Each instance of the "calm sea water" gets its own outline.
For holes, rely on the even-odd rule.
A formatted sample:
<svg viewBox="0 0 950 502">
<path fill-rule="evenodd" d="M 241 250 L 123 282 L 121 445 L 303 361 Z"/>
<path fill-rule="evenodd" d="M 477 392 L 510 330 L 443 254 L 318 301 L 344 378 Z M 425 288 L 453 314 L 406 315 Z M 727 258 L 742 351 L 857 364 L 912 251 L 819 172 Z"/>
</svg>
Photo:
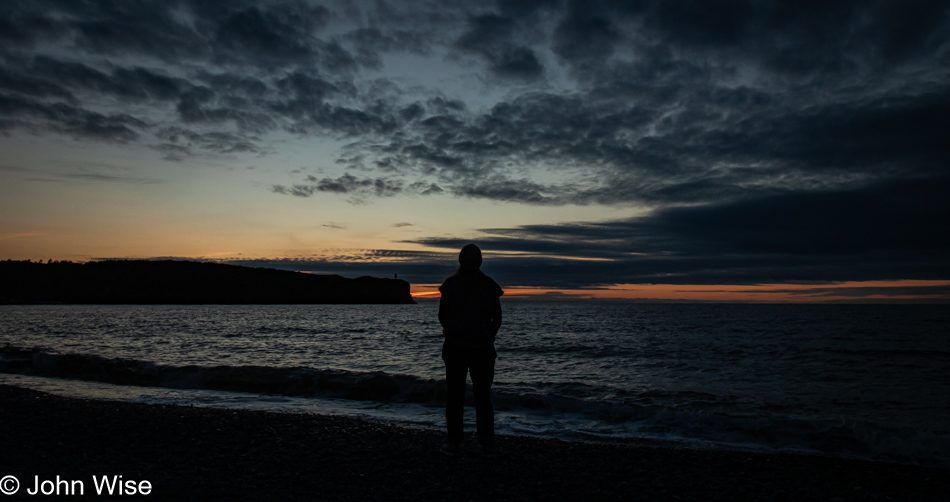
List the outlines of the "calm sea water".
<svg viewBox="0 0 950 502">
<path fill-rule="evenodd" d="M 509 302 L 503 304 L 505 319 L 499 337 L 494 394 L 499 432 L 609 441 L 660 439 L 705 446 L 817 451 L 832 454 L 939 464 L 950 464 L 950 309 L 946 306 L 876 305 L 673 305 L 590 302 Z M 224 306 L 0 306 L 0 382 L 76 396 L 359 415 L 436 428 L 442 426 L 443 367 L 439 355 L 441 340 L 435 301 L 412 305 Z"/>
</svg>

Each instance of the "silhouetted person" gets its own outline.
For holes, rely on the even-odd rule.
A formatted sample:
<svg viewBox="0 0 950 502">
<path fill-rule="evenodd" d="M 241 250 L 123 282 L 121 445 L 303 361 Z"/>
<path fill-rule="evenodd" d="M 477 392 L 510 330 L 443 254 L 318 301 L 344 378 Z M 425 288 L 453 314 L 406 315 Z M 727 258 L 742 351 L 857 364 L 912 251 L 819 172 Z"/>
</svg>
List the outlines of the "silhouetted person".
<svg viewBox="0 0 950 502">
<path fill-rule="evenodd" d="M 441 451 L 450 455 L 458 454 L 463 437 L 463 415 L 466 374 L 470 373 L 472 382 L 476 411 L 477 438 L 481 452 L 487 455 L 497 455 L 502 451 L 494 445 L 494 416 L 491 398 L 491 387 L 493 382 L 496 353 L 494 343 L 502 318 L 499 298 L 504 293 L 498 284 L 479 269 L 482 262 L 480 249 L 472 243 L 463 247 L 459 255 L 460 268 L 440 286 L 439 320 L 443 328 L 444 341 L 442 349 L 442 358 L 445 364 L 447 389 L 446 414 L 448 438 Z"/>
</svg>

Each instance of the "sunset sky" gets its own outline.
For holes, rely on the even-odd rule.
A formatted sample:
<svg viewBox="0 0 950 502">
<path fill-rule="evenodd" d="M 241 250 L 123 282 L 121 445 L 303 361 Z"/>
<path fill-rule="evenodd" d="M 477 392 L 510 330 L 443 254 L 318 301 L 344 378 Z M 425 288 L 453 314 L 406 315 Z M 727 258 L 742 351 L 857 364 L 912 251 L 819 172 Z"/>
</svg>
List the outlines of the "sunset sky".
<svg viewBox="0 0 950 502">
<path fill-rule="evenodd" d="M 0 259 L 84 261 L 107 258 L 182 258 L 355 276 L 368 275 L 405 278 L 424 297 L 452 272 L 459 247 L 473 241 L 485 252 L 485 269 L 512 295 L 541 294 L 545 298 L 598 297 L 697 301 L 950 301 L 950 4 L 944 1 L 502 1 L 212 1 L 101 2 L 31 0 L 0 5 Z"/>
</svg>

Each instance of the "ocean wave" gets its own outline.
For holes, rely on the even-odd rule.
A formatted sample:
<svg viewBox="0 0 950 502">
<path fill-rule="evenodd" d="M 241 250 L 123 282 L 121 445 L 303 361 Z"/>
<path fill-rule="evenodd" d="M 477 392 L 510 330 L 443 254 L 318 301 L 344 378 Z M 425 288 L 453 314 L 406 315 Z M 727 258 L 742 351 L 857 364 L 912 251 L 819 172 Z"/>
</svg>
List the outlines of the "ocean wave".
<svg viewBox="0 0 950 502">
<path fill-rule="evenodd" d="M 0 348 L 0 372 L 49 377 L 97 381 L 114 384 L 181 389 L 202 389 L 293 396 L 310 396 L 377 401 L 389 401 L 434 404 L 444 403 L 444 382 L 407 375 L 396 375 L 383 372 L 357 372 L 339 369 L 318 369 L 303 367 L 232 366 L 164 365 L 145 361 L 78 354 L 63 354 L 36 348 L 8 347 Z"/>
<path fill-rule="evenodd" d="M 851 348 L 818 348 L 800 349 L 800 353 L 811 354 L 820 353 L 835 354 L 841 354 L 853 356 L 884 358 L 891 358 L 897 356 L 906 357 L 935 358 L 939 358 L 943 359 L 950 358 L 950 351 L 935 349 L 930 350 L 912 349 L 898 349 L 894 348 L 884 349 L 878 349 L 856 348 L 852 349 Z"/>
<path fill-rule="evenodd" d="M 497 411 L 532 416 L 531 423 L 569 423 L 573 417 L 587 425 L 555 428 L 555 436 L 608 440 L 640 437 L 691 440 L 774 449 L 817 451 L 822 453 L 950 466 L 950 432 L 889 427 L 853 417 L 797 416 L 786 407 L 761 405 L 728 394 L 724 396 L 692 391 L 654 390 L 636 393 L 579 382 L 562 382 L 510 384 L 499 381 L 492 397 Z M 163 365 L 145 361 L 78 354 L 62 354 L 45 348 L 0 347 L 0 372 L 6 373 L 91 381 L 130 386 L 212 390 L 260 394 L 324 398 L 440 406 L 445 402 L 445 381 L 409 375 L 302 367 Z"/>
</svg>

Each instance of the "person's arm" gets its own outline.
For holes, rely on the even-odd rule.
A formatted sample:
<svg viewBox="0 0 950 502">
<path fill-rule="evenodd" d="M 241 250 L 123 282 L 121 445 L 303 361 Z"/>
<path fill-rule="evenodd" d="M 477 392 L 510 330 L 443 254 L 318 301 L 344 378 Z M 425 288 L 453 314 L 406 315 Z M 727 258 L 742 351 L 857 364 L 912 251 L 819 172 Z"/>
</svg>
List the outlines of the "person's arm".
<svg viewBox="0 0 950 502">
<path fill-rule="evenodd" d="M 447 302 L 444 295 L 440 298 L 439 307 L 438 318 L 442 327 L 445 328 L 448 321 L 449 316 Z"/>
<path fill-rule="evenodd" d="M 500 328 L 502 321 L 502 314 L 500 302 L 500 297 L 495 297 L 493 301 L 492 308 L 492 312 L 490 330 L 491 338 L 494 340 Z"/>
</svg>

